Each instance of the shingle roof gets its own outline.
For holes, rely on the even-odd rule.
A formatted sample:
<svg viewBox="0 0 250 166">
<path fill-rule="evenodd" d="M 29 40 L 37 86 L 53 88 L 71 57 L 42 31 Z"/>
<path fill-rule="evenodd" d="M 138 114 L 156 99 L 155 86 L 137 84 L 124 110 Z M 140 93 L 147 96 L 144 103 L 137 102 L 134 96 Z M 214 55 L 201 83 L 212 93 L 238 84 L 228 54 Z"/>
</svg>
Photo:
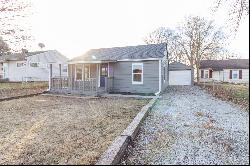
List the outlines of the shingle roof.
<svg viewBox="0 0 250 166">
<path fill-rule="evenodd" d="M 166 44 L 162 43 L 163 44 L 156 44 L 142 45 L 134 46 L 118 47 L 108 48 L 92 49 L 87 52 L 81 56 L 72 59 L 71 62 L 82 61 L 113 61 L 127 59 L 141 59 L 156 58 L 160 58 L 164 57 L 164 52 L 166 49 Z"/>
<path fill-rule="evenodd" d="M 189 70 L 193 69 L 193 68 L 189 66 L 179 62 L 174 62 L 169 64 L 169 69 L 170 71 L 181 70 Z"/>
<path fill-rule="evenodd" d="M 249 59 L 230 59 L 228 60 L 202 60 L 200 65 L 200 69 L 212 68 L 212 70 L 217 71 L 219 71 L 225 69 L 249 69 Z"/>
<path fill-rule="evenodd" d="M 46 50 L 48 51 L 37 51 L 25 53 L 16 53 L 5 55 L 0 56 L 0 61 L 21 61 L 25 60 L 26 57 L 42 53 L 50 51 L 51 50 Z"/>
</svg>

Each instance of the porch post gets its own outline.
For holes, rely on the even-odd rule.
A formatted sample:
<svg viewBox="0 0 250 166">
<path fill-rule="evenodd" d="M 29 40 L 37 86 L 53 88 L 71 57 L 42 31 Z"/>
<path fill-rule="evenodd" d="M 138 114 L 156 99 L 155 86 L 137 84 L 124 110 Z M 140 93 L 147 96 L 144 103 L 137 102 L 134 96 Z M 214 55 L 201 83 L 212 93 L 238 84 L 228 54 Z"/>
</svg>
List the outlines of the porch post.
<svg viewBox="0 0 250 166">
<path fill-rule="evenodd" d="M 61 69 L 61 67 L 62 69 L 61 64 L 59 64 L 59 71 L 60 85 L 61 90 L 62 88 L 62 76 Z"/>
<path fill-rule="evenodd" d="M 82 70 L 82 74 L 83 86 L 83 91 L 85 91 L 85 64 L 83 62 L 82 68 L 83 66 Z"/>
<path fill-rule="evenodd" d="M 98 73 L 99 69 L 98 71 L 99 67 L 98 68 L 99 64 L 96 64 L 96 96 L 98 93 L 98 86 L 99 82 L 98 84 L 99 80 L 98 76 L 99 78 L 99 71 Z"/>
<path fill-rule="evenodd" d="M 72 68 L 71 73 L 71 90 L 75 89 L 74 88 L 75 76 L 74 74 L 76 73 L 74 72 L 75 70 L 75 64 L 70 65 L 72 66 L 71 70 Z"/>
<path fill-rule="evenodd" d="M 49 92 L 51 90 L 52 84 L 52 64 L 50 64 L 49 77 Z"/>
</svg>

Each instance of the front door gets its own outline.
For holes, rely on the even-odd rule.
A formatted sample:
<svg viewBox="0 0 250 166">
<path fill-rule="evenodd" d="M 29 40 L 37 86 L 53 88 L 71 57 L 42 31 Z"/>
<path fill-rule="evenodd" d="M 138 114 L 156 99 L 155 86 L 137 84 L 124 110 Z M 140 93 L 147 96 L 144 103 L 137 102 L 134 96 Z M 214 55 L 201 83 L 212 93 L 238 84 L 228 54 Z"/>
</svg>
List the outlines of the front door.
<svg viewBox="0 0 250 166">
<path fill-rule="evenodd" d="M 105 87 L 105 77 L 109 76 L 108 75 L 108 64 L 101 64 L 100 73 L 100 87 Z"/>
</svg>

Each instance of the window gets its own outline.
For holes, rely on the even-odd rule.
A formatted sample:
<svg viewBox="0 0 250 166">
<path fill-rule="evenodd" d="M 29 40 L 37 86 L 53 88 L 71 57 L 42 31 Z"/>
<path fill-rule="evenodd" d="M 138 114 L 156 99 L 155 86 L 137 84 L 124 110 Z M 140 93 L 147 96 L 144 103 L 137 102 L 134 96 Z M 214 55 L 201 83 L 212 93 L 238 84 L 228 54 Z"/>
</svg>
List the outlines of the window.
<svg viewBox="0 0 250 166">
<path fill-rule="evenodd" d="M 238 79 L 238 72 L 239 74 L 238 70 L 233 70 L 232 73 L 232 78 L 234 79 Z"/>
<path fill-rule="evenodd" d="M 21 67 L 25 66 L 25 62 L 17 62 L 17 67 Z"/>
<path fill-rule="evenodd" d="M 76 80 L 82 80 L 82 72 L 83 66 L 81 65 L 76 65 Z"/>
<path fill-rule="evenodd" d="M 30 67 L 39 67 L 39 63 L 35 62 L 30 62 Z"/>
<path fill-rule="evenodd" d="M 208 77 L 209 75 L 209 71 L 207 70 L 204 71 L 205 75 L 204 73 L 204 78 L 210 78 Z"/>
<path fill-rule="evenodd" d="M 63 72 L 67 72 L 68 70 L 68 66 L 67 65 L 63 65 L 62 73 Z"/>
<path fill-rule="evenodd" d="M 141 63 L 133 63 L 132 66 L 132 84 L 143 84 L 143 64 Z"/>
<path fill-rule="evenodd" d="M 85 79 L 86 80 L 90 78 L 90 65 L 85 65 L 85 71 L 84 69 L 85 75 L 84 73 Z"/>
</svg>

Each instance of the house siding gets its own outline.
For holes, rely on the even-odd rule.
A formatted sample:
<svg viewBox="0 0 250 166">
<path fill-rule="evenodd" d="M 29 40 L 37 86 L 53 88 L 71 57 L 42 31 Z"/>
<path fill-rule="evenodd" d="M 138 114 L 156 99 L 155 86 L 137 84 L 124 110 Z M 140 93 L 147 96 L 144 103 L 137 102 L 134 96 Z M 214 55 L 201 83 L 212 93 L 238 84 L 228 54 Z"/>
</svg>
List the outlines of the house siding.
<svg viewBox="0 0 250 166">
<path fill-rule="evenodd" d="M 217 81 L 233 83 L 249 83 L 249 69 L 225 69 L 222 71 L 213 71 L 212 76 L 212 78 L 201 78 L 201 70 L 209 70 L 207 69 L 200 69 L 200 81 L 203 82 L 208 82 L 213 80 Z M 236 71 L 242 70 L 242 79 L 229 79 L 230 71 L 231 70 L 238 70 Z"/>
<path fill-rule="evenodd" d="M 113 90 L 115 92 L 120 92 L 141 93 L 155 93 L 159 91 L 159 62 L 160 61 L 157 60 L 153 61 L 147 61 L 133 62 L 127 61 L 129 62 L 124 62 L 110 63 L 111 68 L 112 68 L 109 75 L 114 77 L 114 81 Z M 132 63 L 143 63 L 143 84 L 132 84 Z"/>
<path fill-rule="evenodd" d="M 161 69 L 162 67 L 161 72 L 161 77 L 162 81 L 161 86 L 162 86 L 161 91 L 164 91 L 167 87 L 169 84 L 169 77 L 168 64 L 166 62 L 162 61 L 161 64 Z M 165 67 L 165 81 L 164 78 L 164 65 Z"/>
<path fill-rule="evenodd" d="M 27 57 L 27 61 L 8 61 L 4 63 L 5 67 L 5 69 L 4 78 L 8 78 L 11 81 L 24 81 L 28 80 L 37 81 L 48 81 L 49 79 L 49 64 L 52 63 L 53 70 L 52 71 L 52 76 L 59 76 L 59 63 L 63 64 L 67 67 L 66 63 L 66 59 L 62 57 L 58 54 L 54 53 L 47 56 L 41 55 L 43 54 L 38 54 Z M 30 62 L 34 62 L 35 63 L 37 62 L 41 65 L 38 67 L 30 67 Z M 19 63 L 20 62 L 26 62 L 26 66 L 21 67 L 17 67 L 17 63 Z M 62 72 L 62 76 L 67 76 L 67 72 Z M 63 70 L 63 66 L 62 64 L 62 68 Z"/>
<path fill-rule="evenodd" d="M 224 69 L 224 80 L 225 82 L 236 83 L 249 83 L 249 69 Z M 242 70 L 242 79 L 236 78 L 238 79 L 229 79 L 229 76 L 230 70 L 238 70 L 236 71 Z"/>
<path fill-rule="evenodd" d="M 2 79 L 4 75 L 3 70 L 3 63 L 0 62 L 0 79 Z"/>
</svg>

